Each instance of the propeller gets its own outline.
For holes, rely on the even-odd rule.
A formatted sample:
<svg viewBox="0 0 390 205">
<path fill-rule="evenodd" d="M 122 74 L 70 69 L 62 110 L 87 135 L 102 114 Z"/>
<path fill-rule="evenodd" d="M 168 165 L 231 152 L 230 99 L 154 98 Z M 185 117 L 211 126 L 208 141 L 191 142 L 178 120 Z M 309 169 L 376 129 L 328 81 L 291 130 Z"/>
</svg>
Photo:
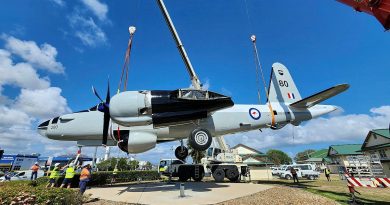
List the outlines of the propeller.
<svg viewBox="0 0 390 205">
<path fill-rule="evenodd" d="M 95 95 L 101 102 L 98 106 L 98 109 L 99 111 L 104 113 L 103 126 L 103 132 L 102 145 L 105 146 L 107 145 L 107 140 L 109 127 L 110 117 L 109 107 L 110 101 L 110 89 L 109 82 L 108 80 L 107 92 L 105 101 L 103 101 L 94 87 L 92 87 L 93 92 Z"/>
</svg>

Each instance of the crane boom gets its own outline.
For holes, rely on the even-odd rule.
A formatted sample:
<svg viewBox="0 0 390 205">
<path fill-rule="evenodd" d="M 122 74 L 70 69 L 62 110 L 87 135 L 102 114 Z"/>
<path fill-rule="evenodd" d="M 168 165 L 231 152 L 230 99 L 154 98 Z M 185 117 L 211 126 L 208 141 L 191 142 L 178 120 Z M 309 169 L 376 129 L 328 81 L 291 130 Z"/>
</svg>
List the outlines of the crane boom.
<svg viewBox="0 0 390 205">
<path fill-rule="evenodd" d="M 163 1 L 164 0 L 157 0 L 157 2 L 164 17 L 169 28 L 174 39 L 180 54 L 184 62 L 191 79 L 192 84 L 195 89 L 200 90 L 201 88 L 201 84 L 199 79 L 194 70 L 189 58 L 177 32 L 168 12 Z"/>
</svg>

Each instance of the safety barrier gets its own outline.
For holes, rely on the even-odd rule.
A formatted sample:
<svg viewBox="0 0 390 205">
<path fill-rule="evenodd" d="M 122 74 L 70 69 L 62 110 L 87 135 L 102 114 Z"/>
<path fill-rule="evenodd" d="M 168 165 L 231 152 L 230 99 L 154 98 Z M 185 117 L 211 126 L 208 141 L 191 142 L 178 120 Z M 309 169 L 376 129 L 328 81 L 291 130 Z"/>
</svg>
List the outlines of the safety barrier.
<svg viewBox="0 0 390 205">
<path fill-rule="evenodd" d="M 357 178 L 353 177 L 348 174 L 345 174 L 345 176 L 347 180 L 348 186 L 359 187 L 365 187 L 382 188 L 390 188 L 390 179 L 388 178 Z"/>
</svg>

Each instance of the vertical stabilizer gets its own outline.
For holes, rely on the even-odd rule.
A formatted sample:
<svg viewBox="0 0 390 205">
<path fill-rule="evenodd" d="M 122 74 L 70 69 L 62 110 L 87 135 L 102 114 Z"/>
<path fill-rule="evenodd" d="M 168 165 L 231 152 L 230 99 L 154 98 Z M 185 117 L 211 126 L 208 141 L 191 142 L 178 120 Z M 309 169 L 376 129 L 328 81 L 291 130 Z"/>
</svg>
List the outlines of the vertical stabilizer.
<svg viewBox="0 0 390 205">
<path fill-rule="evenodd" d="M 270 102 L 277 102 L 292 103 L 301 100 L 301 96 L 288 70 L 283 64 L 279 63 L 274 63 L 272 66 L 271 79 L 270 77 L 269 91 L 268 93 Z"/>
</svg>

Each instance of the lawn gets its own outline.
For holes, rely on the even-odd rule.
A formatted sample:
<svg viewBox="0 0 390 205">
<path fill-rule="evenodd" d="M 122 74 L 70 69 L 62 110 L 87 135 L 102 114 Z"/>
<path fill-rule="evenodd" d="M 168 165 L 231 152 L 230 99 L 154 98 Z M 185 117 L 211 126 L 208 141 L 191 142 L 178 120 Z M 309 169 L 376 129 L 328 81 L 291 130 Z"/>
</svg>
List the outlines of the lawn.
<svg viewBox="0 0 390 205">
<path fill-rule="evenodd" d="M 331 199 L 336 201 L 341 204 L 348 204 L 348 200 L 350 199 L 350 196 L 346 181 L 340 180 L 339 175 L 331 175 L 332 182 L 328 182 L 324 176 L 322 176 L 317 180 L 300 180 L 300 184 L 295 184 L 290 180 L 278 179 L 274 179 L 269 181 L 263 180 L 258 181 L 258 183 L 263 184 L 270 184 L 284 186 L 300 188 L 309 192 L 323 196 Z M 357 187 L 356 190 L 360 192 L 362 195 L 356 194 L 359 201 L 363 202 L 365 204 L 390 204 L 390 188 L 371 188 Z"/>
</svg>

